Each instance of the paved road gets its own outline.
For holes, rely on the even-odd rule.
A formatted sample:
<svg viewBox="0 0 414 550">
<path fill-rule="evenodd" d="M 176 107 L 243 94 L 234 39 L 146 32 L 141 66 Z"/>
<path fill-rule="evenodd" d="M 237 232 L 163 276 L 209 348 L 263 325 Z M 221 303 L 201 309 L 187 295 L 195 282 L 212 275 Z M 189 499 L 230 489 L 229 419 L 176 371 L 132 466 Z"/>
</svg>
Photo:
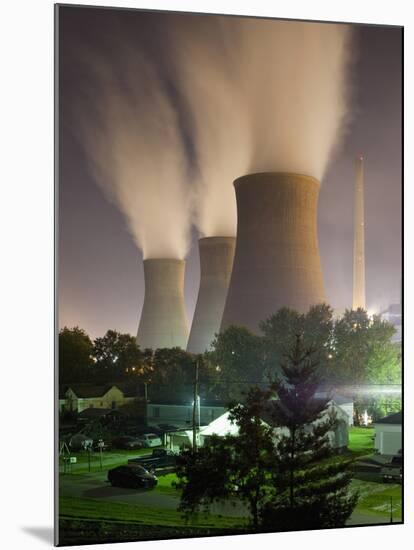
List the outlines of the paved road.
<svg viewBox="0 0 414 550">
<path fill-rule="evenodd" d="M 61 495 L 83 498 L 95 498 L 101 501 L 122 502 L 132 504 L 138 504 L 153 507 L 177 510 L 179 499 L 176 495 L 143 489 L 139 490 L 113 487 L 106 481 L 106 472 L 98 473 L 78 475 L 71 475 L 69 474 L 60 476 L 60 487 Z M 221 515 L 233 517 L 242 517 L 247 515 L 247 510 L 245 506 L 240 503 L 234 502 L 228 502 L 224 504 L 215 504 L 210 509 L 210 513 L 214 515 Z M 389 518 L 354 512 L 346 524 L 351 525 L 361 525 L 385 523 L 389 523 Z"/>
<path fill-rule="evenodd" d="M 140 489 L 132 489 L 113 487 L 106 481 L 106 472 L 101 473 L 74 475 L 67 474 L 60 477 L 60 495 L 83 498 L 94 498 L 102 501 L 121 502 L 176 510 L 179 503 L 179 497 L 173 495 L 152 490 Z M 214 504 L 210 509 L 210 513 L 214 515 L 224 515 L 232 517 L 242 517 L 247 515 L 246 507 L 240 503 L 235 503 L 230 502 L 223 504 Z"/>
<path fill-rule="evenodd" d="M 106 481 L 106 472 L 102 473 L 77 475 L 64 475 L 60 477 L 60 489 L 61 495 L 84 498 L 93 498 L 106 501 L 120 502 L 172 509 L 176 509 L 178 504 L 178 498 L 172 495 L 144 489 L 141 490 L 113 487 Z"/>
</svg>

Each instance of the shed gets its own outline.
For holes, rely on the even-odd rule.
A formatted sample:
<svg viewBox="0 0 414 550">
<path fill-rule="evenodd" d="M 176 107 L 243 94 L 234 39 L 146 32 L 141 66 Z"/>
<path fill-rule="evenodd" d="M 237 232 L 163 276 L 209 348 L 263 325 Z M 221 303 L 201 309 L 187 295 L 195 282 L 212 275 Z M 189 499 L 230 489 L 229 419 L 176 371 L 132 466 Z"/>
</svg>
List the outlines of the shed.
<svg viewBox="0 0 414 550">
<path fill-rule="evenodd" d="M 381 419 L 374 423 L 375 433 L 375 449 L 382 455 L 395 455 L 402 451 L 402 411 L 389 415 Z"/>
</svg>

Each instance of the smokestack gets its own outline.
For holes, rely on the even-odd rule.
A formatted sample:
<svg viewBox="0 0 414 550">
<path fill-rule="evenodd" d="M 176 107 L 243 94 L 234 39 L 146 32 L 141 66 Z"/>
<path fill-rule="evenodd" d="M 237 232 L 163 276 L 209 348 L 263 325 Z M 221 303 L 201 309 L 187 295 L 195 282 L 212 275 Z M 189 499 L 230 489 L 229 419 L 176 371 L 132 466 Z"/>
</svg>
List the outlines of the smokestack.
<svg viewBox="0 0 414 550">
<path fill-rule="evenodd" d="M 310 306 L 325 301 L 324 287 L 320 261 L 317 234 L 317 206 L 320 184 L 316 179 L 310 176 L 288 173 L 267 172 L 246 175 L 236 179 L 234 183 L 236 194 L 238 223 L 236 248 L 233 268 L 221 327 L 221 331 L 231 325 L 243 325 L 257 334 L 260 322 L 266 320 L 280 308 L 286 306 L 302 312 L 307 311 Z"/>
<path fill-rule="evenodd" d="M 233 264 L 235 245 L 235 237 L 207 237 L 199 240 L 200 266 L 200 284 L 198 296 L 188 343 L 187 350 L 192 353 L 202 353 L 210 347 L 215 334 L 219 332 L 229 284 Z"/>
<path fill-rule="evenodd" d="M 355 185 L 354 196 L 354 239 L 353 262 L 353 296 L 352 309 L 362 308 L 366 309 L 365 290 L 365 246 L 364 223 L 364 186 L 363 163 L 363 157 L 359 156 L 356 161 Z"/>
<path fill-rule="evenodd" d="M 137 341 L 141 349 L 148 348 L 168 348 L 177 347 L 186 348 L 188 336 L 188 325 L 184 301 L 184 281 L 185 261 L 177 259 L 146 259 L 144 263 L 145 297 L 137 337 Z"/>
</svg>

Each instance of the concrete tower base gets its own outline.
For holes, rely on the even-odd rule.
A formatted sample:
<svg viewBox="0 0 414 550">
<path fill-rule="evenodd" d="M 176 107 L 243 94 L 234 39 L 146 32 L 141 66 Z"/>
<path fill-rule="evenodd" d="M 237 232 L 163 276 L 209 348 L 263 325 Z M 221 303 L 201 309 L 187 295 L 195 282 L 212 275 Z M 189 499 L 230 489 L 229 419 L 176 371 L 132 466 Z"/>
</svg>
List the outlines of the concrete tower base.
<svg viewBox="0 0 414 550">
<path fill-rule="evenodd" d="M 137 341 L 141 349 L 150 348 L 154 349 L 178 347 L 185 349 L 187 344 L 188 336 L 188 324 L 184 300 L 184 281 L 185 261 L 176 259 L 148 259 L 144 261 L 145 297 L 137 337 Z"/>
<path fill-rule="evenodd" d="M 215 335 L 219 332 L 232 269 L 235 246 L 235 237 L 208 237 L 199 240 L 200 263 L 200 284 L 198 296 L 188 343 L 187 350 L 192 353 L 202 353 L 209 349 Z"/>
<path fill-rule="evenodd" d="M 286 306 L 302 312 L 308 311 L 309 306 L 326 301 L 319 254 L 317 232 L 317 205 L 320 185 L 317 180 L 309 176 L 285 173 L 258 173 L 244 176 L 235 180 L 238 220 L 236 248 L 232 274 L 222 321 L 221 330 L 231 325 L 244 325 L 255 333 L 259 333 L 259 323 L 267 319 L 281 307 Z"/>
</svg>

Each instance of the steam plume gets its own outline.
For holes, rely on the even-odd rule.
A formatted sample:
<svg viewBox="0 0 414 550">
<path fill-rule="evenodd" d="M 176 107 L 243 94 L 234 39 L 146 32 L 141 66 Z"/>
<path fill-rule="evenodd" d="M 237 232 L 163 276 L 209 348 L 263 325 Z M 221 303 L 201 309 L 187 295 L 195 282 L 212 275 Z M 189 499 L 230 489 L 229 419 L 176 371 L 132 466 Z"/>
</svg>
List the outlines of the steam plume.
<svg viewBox="0 0 414 550">
<path fill-rule="evenodd" d="M 222 18 L 190 16 L 170 28 L 172 77 L 177 80 L 177 87 L 184 99 L 183 105 L 187 107 L 192 127 L 198 167 L 198 177 L 194 178 L 193 187 L 195 191 L 194 211 L 195 215 L 194 221 L 203 236 L 235 236 L 237 220 L 235 195 L 232 181 L 239 175 L 248 169 L 251 146 L 251 135 L 248 115 L 245 108 L 246 100 L 239 86 L 240 75 L 235 71 L 233 63 L 235 52 L 229 36 L 223 31 Z"/>
<path fill-rule="evenodd" d="M 139 51 L 124 49 L 116 59 L 116 63 L 111 63 L 111 56 L 84 55 L 94 84 L 86 90 L 81 102 L 79 121 L 82 126 L 82 140 L 96 180 L 110 200 L 116 203 L 125 216 L 131 233 L 138 247 L 142 250 L 144 258 L 184 258 L 189 244 L 190 210 L 186 153 L 181 134 L 177 113 L 167 92 L 165 84 L 157 71 L 156 66 Z"/>
<path fill-rule="evenodd" d="M 234 192 L 232 183 L 235 178 L 249 172 L 274 171 L 300 173 L 313 176 L 321 181 L 333 150 L 340 141 L 345 126 L 347 110 L 347 94 L 346 77 L 350 46 L 350 26 L 344 25 L 215 17 L 193 18 L 191 24 L 175 25 L 171 31 L 176 75 L 182 93 L 186 100 L 193 123 L 200 176 L 196 188 L 197 197 L 196 224 L 205 236 L 235 235 L 236 219 Z"/>
</svg>

